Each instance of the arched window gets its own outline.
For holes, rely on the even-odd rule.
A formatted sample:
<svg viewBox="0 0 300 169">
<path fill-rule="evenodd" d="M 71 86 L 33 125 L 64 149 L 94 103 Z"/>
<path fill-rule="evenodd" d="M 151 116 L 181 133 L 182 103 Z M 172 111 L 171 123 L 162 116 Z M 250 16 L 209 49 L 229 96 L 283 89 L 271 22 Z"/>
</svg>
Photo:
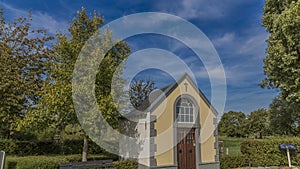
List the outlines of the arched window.
<svg viewBox="0 0 300 169">
<path fill-rule="evenodd" d="M 181 98 L 177 101 L 176 106 L 176 113 L 177 121 L 180 122 L 189 123 L 193 123 L 194 121 L 194 105 L 192 101 L 190 99 L 186 98 Z"/>
</svg>

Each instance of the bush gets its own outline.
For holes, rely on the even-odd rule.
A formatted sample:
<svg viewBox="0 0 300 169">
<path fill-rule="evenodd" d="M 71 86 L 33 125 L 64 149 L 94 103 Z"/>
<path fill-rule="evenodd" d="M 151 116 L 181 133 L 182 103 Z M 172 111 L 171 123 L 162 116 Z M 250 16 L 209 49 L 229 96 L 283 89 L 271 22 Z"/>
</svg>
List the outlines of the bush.
<svg viewBox="0 0 300 169">
<path fill-rule="evenodd" d="M 137 161 L 133 160 L 125 160 L 123 161 L 119 161 L 113 162 L 113 166 L 117 169 L 138 169 L 138 165 Z"/>
<path fill-rule="evenodd" d="M 251 166 L 274 166 L 287 165 L 287 160 L 286 151 L 280 150 L 278 146 L 280 144 L 296 144 L 299 149 L 300 147 L 300 138 L 289 138 L 285 139 L 273 139 L 259 140 L 245 141 L 241 143 L 241 151 L 243 155 L 247 157 L 247 159 L 251 159 L 250 164 L 251 162 Z M 292 164 L 295 165 L 300 165 L 300 158 L 297 158 L 297 156 L 295 152 L 291 152 L 291 156 Z"/>
<path fill-rule="evenodd" d="M 1 141 L 0 142 L 0 150 L 2 150 L 4 151 L 8 154 L 28 155 L 33 155 L 37 154 L 36 151 L 37 147 L 35 143 L 26 141 L 15 141 L 7 140 L 3 140 Z"/>
<path fill-rule="evenodd" d="M 30 155 L 39 155 L 60 154 L 80 154 L 82 151 L 83 140 L 66 140 L 62 143 L 57 143 L 49 141 L 40 141 L 36 142 L 28 141 L 3 140 L 0 140 L 0 150 L 4 151 L 9 155 L 27 156 Z M 90 154 L 101 154 L 105 152 L 102 148 L 95 143 L 91 141 L 89 141 L 89 145 L 88 152 Z"/>
<path fill-rule="evenodd" d="M 81 154 L 76 154 L 76 155 L 56 156 L 37 156 L 17 157 L 7 157 L 6 160 L 5 165 L 5 169 L 54 169 L 59 168 L 59 164 L 65 162 L 70 162 L 81 161 Z M 105 155 L 90 155 L 89 157 L 88 155 L 88 160 L 96 160 L 113 159 L 114 157 L 115 156 Z"/>
<path fill-rule="evenodd" d="M 229 156 L 224 156 L 220 158 L 220 168 L 223 169 L 235 168 L 239 167 L 248 166 L 248 161 L 249 161 L 246 156 L 240 155 L 233 155 Z"/>
<path fill-rule="evenodd" d="M 29 156 L 27 157 L 16 157 L 10 158 L 8 157 L 6 161 L 6 166 L 4 166 L 8 169 L 48 169 L 52 169 L 59 168 L 59 164 L 65 161 L 65 159 L 60 157 L 55 157 L 37 156 Z"/>
</svg>

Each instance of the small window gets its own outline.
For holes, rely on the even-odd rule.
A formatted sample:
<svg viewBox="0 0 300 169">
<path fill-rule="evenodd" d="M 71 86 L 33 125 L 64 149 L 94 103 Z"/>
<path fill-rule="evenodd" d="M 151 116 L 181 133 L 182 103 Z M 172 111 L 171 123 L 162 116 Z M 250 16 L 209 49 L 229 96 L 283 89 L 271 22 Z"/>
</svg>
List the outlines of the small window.
<svg viewBox="0 0 300 169">
<path fill-rule="evenodd" d="M 194 105 L 192 101 L 190 99 L 186 98 L 181 98 L 176 104 L 176 113 L 177 121 L 180 122 L 189 123 L 193 123 L 194 121 Z"/>
</svg>

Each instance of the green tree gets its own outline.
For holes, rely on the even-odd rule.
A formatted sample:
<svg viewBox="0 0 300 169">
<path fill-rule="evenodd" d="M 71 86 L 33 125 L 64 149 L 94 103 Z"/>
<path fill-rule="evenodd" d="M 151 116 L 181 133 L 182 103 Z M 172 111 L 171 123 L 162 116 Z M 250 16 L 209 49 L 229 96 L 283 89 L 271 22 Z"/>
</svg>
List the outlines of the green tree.
<svg viewBox="0 0 300 169">
<path fill-rule="evenodd" d="M 15 130 L 20 127 L 20 123 L 30 109 L 34 107 L 39 102 L 40 96 L 38 93 L 41 89 L 43 81 L 43 77 L 47 75 L 48 70 L 46 66 L 49 60 L 52 51 L 45 45 L 54 37 L 47 36 L 44 30 L 35 30 L 31 28 L 30 19 L 29 17 L 22 17 L 15 20 L 11 23 L 7 23 L 3 15 L 3 12 L 0 8 L 0 84 L 0 123 L 1 135 L 7 138 L 11 137 Z"/>
<path fill-rule="evenodd" d="M 300 103 L 300 59 L 300 11 L 300 0 L 266 0 L 266 4 L 264 8 L 263 25 L 267 30 L 270 34 L 270 35 L 267 41 L 268 46 L 266 52 L 267 50 L 267 56 L 264 60 L 264 72 L 266 77 L 262 83 L 262 87 L 266 86 L 272 88 L 280 88 L 282 92 L 282 97 L 288 101 L 292 100 L 292 101 Z"/>
<path fill-rule="evenodd" d="M 72 75 L 76 61 L 83 47 L 88 39 L 98 31 L 99 27 L 103 24 L 104 20 L 99 14 L 95 13 L 91 16 L 86 15 L 86 11 L 83 7 L 82 10 L 77 13 L 77 17 L 73 19 L 71 24 L 68 30 L 70 34 L 69 35 L 60 33 L 56 35 L 57 42 L 53 47 L 56 53 L 53 57 L 52 63 L 50 65 L 51 71 L 43 87 L 42 96 L 39 106 L 32 112 L 32 116 L 27 119 L 39 125 L 40 129 L 43 125 L 53 124 L 53 128 L 59 129 L 58 132 L 62 131 L 69 124 L 78 124 L 78 120 L 76 115 L 72 98 Z M 109 51 L 101 63 L 97 72 L 96 83 L 96 87 L 95 91 L 99 107 L 105 119 L 113 126 L 117 127 L 118 123 L 119 114 L 111 96 L 111 84 L 115 70 L 118 71 L 117 68 L 128 56 L 130 50 L 128 46 L 125 42 L 120 41 L 111 49 Z M 81 160 L 85 161 L 87 160 L 88 138 L 84 135 L 83 155 Z M 105 36 L 109 42 L 114 41 L 108 32 Z M 36 123 L 36 119 L 40 119 L 38 118 L 43 117 L 40 121 L 40 123 Z"/>
<path fill-rule="evenodd" d="M 223 114 L 220 121 L 218 125 L 219 134 L 224 136 L 231 137 L 243 137 L 245 136 L 244 131 L 244 124 L 246 119 L 246 115 L 245 114 L 241 112 L 230 111 L 228 112 Z"/>
<path fill-rule="evenodd" d="M 300 129 L 299 125 L 300 123 L 300 106 L 298 103 L 288 102 L 284 99 L 279 96 L 275 98 L 274 98 L 273 102 L 269 105 L 270 117 L 270 127 L 272 131 L 274 134 L 283 135 L 295 135 L 293 136 L 299 135 Z"/>
<path fill-rule="evenodd" d="M 249 134 L 247 135 L 252 135 L 261 139 L 270 133 L 269 124 L 270 126 L 269 117 L 269 112 L 265 109 L 259 109 L 252 112 L 248 115 L 246 120 L 245 123 L 245 133 Z"/>
<path fill-rule="evenodd" d="M 149 96 L 151 92 L 155 89 L 156 89 L 154 81 L 141 79 L 142 80 L 135 79 L 131 82 L 129 91 L 130 101 L 134 108 L 140 110 L 145 110 L 149 104 Z"/>
</svg>

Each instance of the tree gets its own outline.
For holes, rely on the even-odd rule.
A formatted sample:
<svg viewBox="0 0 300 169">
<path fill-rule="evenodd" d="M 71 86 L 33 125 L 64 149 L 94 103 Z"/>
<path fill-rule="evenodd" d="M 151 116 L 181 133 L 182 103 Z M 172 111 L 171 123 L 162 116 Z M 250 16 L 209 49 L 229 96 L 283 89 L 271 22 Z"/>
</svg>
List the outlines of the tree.
<svg viewBox="0 0 300 169">
<path fill-rule="evenodd" d="M 78 120 L 75 111 L 72 98 L 72 75 L 75 63 L 81 50 L 85 43 L 91 36 L 97 32 L 99 27 L 103 24 L 104 20 L 100 15 L 96 13 L 92 16 L 88 16 L 85 9 L 83 7 L 82 10 L 77 13 L 77 17 L 73 19 L 71 24 L 68 30 L 70 35 L 60 33 L 56 35 L 57 42 L 53 47 L 56 53 L 53 57 L 53 59 L 50 65 L 51 72 L 43 86 L 42 97 L 38 107 L 32 112 L 31 121 L 37 122 L 35 120 L 43 117 L 40 121 L 39 125 L 46 125 L 50 122 L 54 128 L 59 128 L 58 132 L 64 129 L 69 124 L 78 124 Z M 95 90 L 98 104 L 103 113 L 102 115 L 108 120 L 110 124 L 117 126 L 118 122 L 119 113 L 113 102 L 111 95 L 111 83 L 114 73 L 119 65 L 127 58 L 130 50 L 126 42 L 120 41 L 111 49 L 109 51 L 100 65 L 97 73 L 96 82 L 96 88 Z M 86 161 L 87 159 L 88 139 L 86 135 L 84 135 L 84 140 L 82 161 Z M 109 41 L 113 41 L 111 34 L 104 35 Z"/>
<path fill-rule="evenodd" d="M 273 102 L 269 105 L 270 117 L 270 127 L 274 134 L 283 135 L 295 135 L 293 136 L 299 135 L 300 129 L 299 125 L 300 123 L 300 106 L 298 103 L 288 102 L 284 99 L 279 96 L 275 98 L 274 98 Z"/>
<path fill-rule="evenodd" d="M 32 109 L 40 101 L 40 95 L 37 94 L 41 89 L 43 81 L 43 77 L 47 75 L 48 70 L 46 65 L 50 58 L 51 53 L 51 49 L 46 46 L 46 43 L 53 39 L 53 37 L 47 36 L 44 30 L 35 30 L 31 28 L 30 19 L 31 18 L 21 17 L 15 20 L 11 23 L 7 23 L 3 16 L 3 12 L 0 8 L 0 88 L 0 123 L 1 135 L 10 138 L 16 129 L 17 129 L 21 126 L 19 125 L 30 109 Z"/>
<path fill-rule="evenodd" d="M 269 124 L 269 112 L 265 109 L 259 109 L 252 112 L 248 115 L 246 120 L 245 123 L 245 133 L 249 134 L 250 135 L 254 135 L 256 138 L 258 135 L 261 140 L 262 138 L 270 133 Z"/>
<path fill-rule="evenodd" d="M 229 112 L 223 114 L 220 121 L 218 125 L 218 129 L 220 134 L 221 135 L 229 137 L 243 137 L 245 136 L 243 126 L 245 122 L 246 116 L 244 113 L 240 112 L 229 111 Z"/>
<path fill-rule="evenodd" d="M 156 89 L 154 82 L 150 80 L 145 81 L 147 80 L 141 79 L 142 80 L 133 79 L 133 81 L 131 82 L 129 91 L 130 101 L 133 106 L 135 109 L 143 111 L 145 109 L 149 106 L 149 100 L 147 100 L 153 90 Z M 143 106 L 144 105 L 146 106 Z"/>
<path fill-rule="evenodd" d="M 266 77 L 262 83 L 262 87 L 276 88 L 280 88 L 282 92 L 282 97 L 288 101 L 291 101 L 300 103 L 300 58 L 300 33 L 300 0 L 266 0 L 266 4 L 264 8 L 263 25 L 267 30 L 270 34 L 270 35 L 267 41 L 268 47 L 266 51 L 268 55 L 264 60 L 264 72 Z"/>
</svg>

